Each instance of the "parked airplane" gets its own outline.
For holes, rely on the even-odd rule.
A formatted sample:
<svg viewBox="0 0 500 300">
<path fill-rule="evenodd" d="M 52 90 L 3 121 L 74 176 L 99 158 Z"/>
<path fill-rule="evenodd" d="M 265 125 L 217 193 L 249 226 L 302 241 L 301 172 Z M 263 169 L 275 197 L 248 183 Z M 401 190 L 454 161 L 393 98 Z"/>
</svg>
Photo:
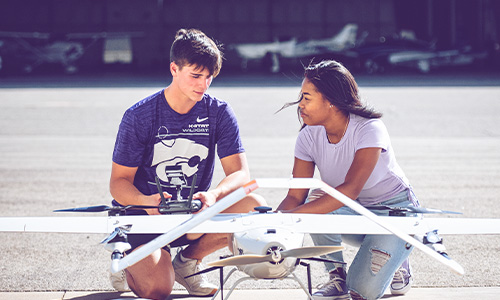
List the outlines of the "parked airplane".
<svg viewBox="0 0 500 300">
<path fill-rule="evenodd" d="M 423 50 L 409 50 L 392 53 L 388 57 L 388 61 L 392 66 L 413 68 L 423 73 L 428 73 L 432 70 L 448 66 L 459 66 L 472 65 L 474 62 L 483 60 L 487 58 L 488 54 L 486 51 L 472 51 L 470 47 L 467 47 L 463 49 L 455 49 L 439 51 Z"/>
<path fill-rule="evenodd" d="M 280 68 L 280 58 L 295 58 L 310 57 L 327 53 L 339 53 L 355 46 L 358 25 L 354 24 L 346 24 L 339 33 L 330 38 L 315 40 L 314 39 L 300 42 L 295 38 L 285 41 L 276 41 L 268 43 L 250 43 L 229 45 L 229 49 L 235 49 L 242 60 L 242 68 L 246 70 L 249 60 L 263 60 L 267 55 L 271 57 L 272 63 L 271 72 L 279 72 Z"/>
<path fill-rule="evenodd" d="M 78 69 L 78 62 L 88 49 L 100 40 L 115 42 L 117 38 L 128 39 L 132 36 L 136 36 L 140 33 L 109 33 L 105 32 L 93 33 L 76 33 L 60 35 L 52 35 L 48 33 L 30 32 L 0 32 L 0 71 L 15 71 L 20 70 L 25 73 L 30 73 L 42 65 L 47 64 L 53 64 L 62 66 L 64 71 L 69 74 L 77 73 Z"/>
<path fill-rule="evenodd" d="M 404 68 L 413 69 L 423 73 L 428 73 L 433 70 L 438 69 L 443 67 L 471 65 L 476 62 L 485 60 L 488 56 L 488 51 L 473 51 L 470 46 L 455 49 L 441 50 L 436 49 L 436 40 L 430 42 L 417 39 L 415 33 L 411 31 L 403 30 L 399 34 L 387 37 L 381 37 L 378 42 L 374 42 L 363 44 L 358 44 L 354 50 L 358 57 L 358 65 L 362 67 L 367 73 L 381 73 L 394 68 Z"/>
</svg>

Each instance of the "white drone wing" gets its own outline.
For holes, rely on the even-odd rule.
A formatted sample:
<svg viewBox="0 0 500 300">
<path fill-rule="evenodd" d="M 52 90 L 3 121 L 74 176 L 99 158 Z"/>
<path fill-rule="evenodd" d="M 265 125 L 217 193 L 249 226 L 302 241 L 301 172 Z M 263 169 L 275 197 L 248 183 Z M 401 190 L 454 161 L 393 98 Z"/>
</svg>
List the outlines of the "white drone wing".
<svg viewBox="0 0 500 300">
<path fill-rule="evenodd" d="M 270 213 L 264 214 L 254 213 L 246 214 L 219 214 L 187 231 L 187 233 L 231 233 L 240 232 L 251 228 L 262 227 L 283 226 L 297 233 L 350 234 L 392 234 L 392 232 L 377 224 L 366 222 L 366 217 L 362 216 Z M 109 234 L 117 227 L 127 225 L 133 225 L 128 233 L 145 233 L 162 234 L 191 219 L 192 215 L 160 215 L 156 216 L 64 217 L 0 217 L 0 232 L 40 232 Z M 422 234 L 431 230 L 439 229 L 439 235 L 490 234 L 500 234 L 500 219 L 470 218 L 433 218 L 411 217 L 381 217 L 377 218 L 409 235 Z M 327 223 L 331 226 L 323 226 Z"/>
<path fill-rule="evenodd" d="M 7 232 L 46 232 L 69 233 L 101 233 L 108 234 L 115 229 L 109 226 L 109 217 L 0 217 L 0 231 Z"/>
<path fill-rule="evenodd" d="M 56 232 L 79 233 L 98 233 L 109 234 L 118 226 L 131 225 L 130 233 L 158 233 L 163 235 L 143 247 L 120 261 L 119 265 L 114 265 L 113 270 L 118 271 L 131 265 L 155 250 L 164 246 L 185 233 L 229 233 L 240 232 L 251 228 L 267 226 L 284 226 L 293 231 L 303 233 L 373 234 L 394 234 L 462 275 L 464 269 L 408 235 L 422 234 L 435 229 L 439 229 L 439 234 L 500 234 L 500 219 L 444 218 L 398 217 L 379 217 L 320 180 L 308 178 L 297 178 L 293 179 L 256 179 L 218 202 L 213 206 L 195 215 L 131 216 L 85 217 L 0 217 L 0 231 L 21 232 Z M 360 216 L 325 215 L 311 214 L 258 213 L 240 214 L 217 214 L 237 201 L 258 187 L 267 188 L 320 188 L 346 205 L 358 212 Z M 372 221 L 366 223 L 366 218 Z"/>
</svg>

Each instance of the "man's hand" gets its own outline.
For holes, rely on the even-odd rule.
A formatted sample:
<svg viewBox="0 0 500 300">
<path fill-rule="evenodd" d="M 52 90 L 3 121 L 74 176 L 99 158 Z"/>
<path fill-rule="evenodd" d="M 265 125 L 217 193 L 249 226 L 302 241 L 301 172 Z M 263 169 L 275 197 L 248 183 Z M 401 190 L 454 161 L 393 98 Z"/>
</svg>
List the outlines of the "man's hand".
<svg viewBox="0 0 500 300">
<path fill-rule="evenodd" d="M 148 196 L 145 196 L 142 198 L 141 205 L 152 206 L 159 206 L 161 202 L 161 195 L 159 193 Z M 145 209 L 149 216 L 150 215 L 160 215 L 159 209 L 155 208 L 151 208 L 153 209 Z M 166 192 L 163 192 L 165 198 L 167 199 L 172 197 L 171 195 Z"/>
<path fill-rule="evenodd" d="M 199 192 L 193 195 L 193 199 L 197 199 L 201 201 L 202 202 L 202 206 L 200 210 L 197 212 L 199 212 L 211 206 L 216 203 L 217 199 L 217 198 L 213 193 L 209 192 Z"/>
</svg>

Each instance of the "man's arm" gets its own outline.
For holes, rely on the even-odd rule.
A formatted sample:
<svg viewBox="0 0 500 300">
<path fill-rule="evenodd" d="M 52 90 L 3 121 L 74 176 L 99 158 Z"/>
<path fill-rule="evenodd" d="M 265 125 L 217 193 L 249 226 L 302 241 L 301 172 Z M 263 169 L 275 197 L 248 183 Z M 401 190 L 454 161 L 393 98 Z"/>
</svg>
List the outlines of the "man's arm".
<svg viewBox="0 0 500 300">
<path fill-rule="evenodd" d="M 133 184 L 136 172 L 137 172 L 137 167 L 127 167 L 113 162 L 110 181 L 110 192 L 114 199 L 123 205 L 148 205 L 157 206 L 160 204 L 161 198 L 159 193 L 147 196 L 140 192 Z M 148 214 L 159 214 L 158 209 L 147 209 Z M 172 197 L 164 192 L 165 197 Z"/>
<path fill-rule="evenodd" d="M 202 210 L 203 209 L 214 204 L 217 200 L 221 199 L 232 192 L 250 181 L 249 170 L 245 153 L 240 153 L 228 156 L 221 159 L 221 164 L 226 176 L 217 186 L 216 188 L 206 192 L 200 192 L 194 195 L 193 199 L 200 199 L 203 204 Z"/>
</svg>

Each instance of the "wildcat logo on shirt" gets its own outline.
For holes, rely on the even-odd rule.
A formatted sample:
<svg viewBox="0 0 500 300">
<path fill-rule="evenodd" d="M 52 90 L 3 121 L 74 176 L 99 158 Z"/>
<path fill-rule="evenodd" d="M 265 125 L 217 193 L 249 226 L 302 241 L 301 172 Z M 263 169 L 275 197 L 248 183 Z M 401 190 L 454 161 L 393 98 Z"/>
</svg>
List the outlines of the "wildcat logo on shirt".
<svg viewBox="0 0 500 300">
<path fill-rule="evenodd" d="M 184 176 L 191 177 L 198 171 L 200 162 L 207 158 L 209 150 L 206 146 L 199 144 L 189 139 L 181 138 L 167 139 L 169 136 L 167 128 L 161 127 L 158 131 L 158 137 L 161 140 L 155 144 L 153 150 L 153 154 L 152 167 L 156 166 L 156 174 L 163 182 L 168 182 L 168 178 L 166 175 L 166 169 L 174 167 L 180 167 Z"/>
</svg>

